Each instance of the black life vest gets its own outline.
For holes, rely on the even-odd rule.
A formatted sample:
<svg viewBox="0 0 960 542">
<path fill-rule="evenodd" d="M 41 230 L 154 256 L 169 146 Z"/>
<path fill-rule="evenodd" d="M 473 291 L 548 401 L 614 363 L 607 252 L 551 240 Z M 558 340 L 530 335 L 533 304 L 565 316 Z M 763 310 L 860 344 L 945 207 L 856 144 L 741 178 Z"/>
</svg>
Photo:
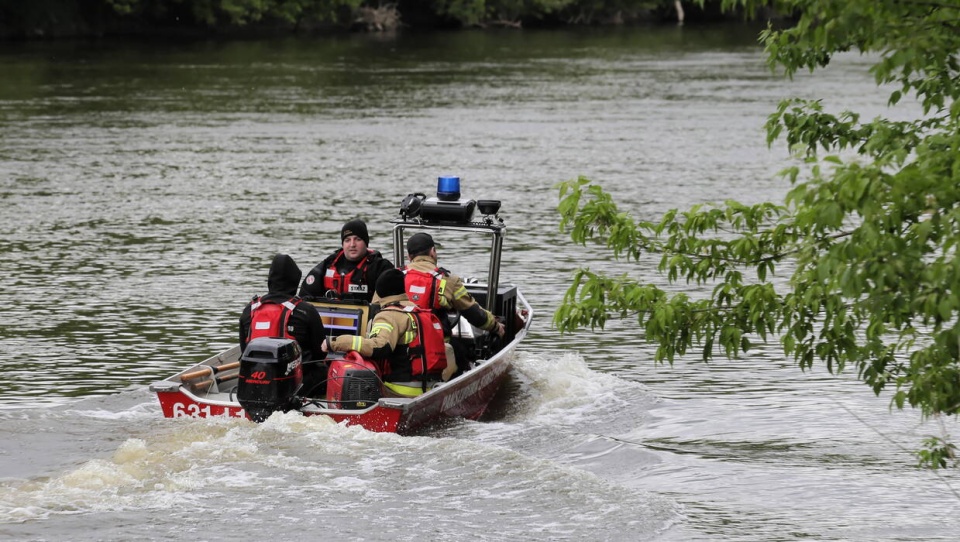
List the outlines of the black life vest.
<svg viewBox="0 0 960 542">
<path fill-rule="evenodd" d="M 323 283 L 325 291 L 333 290 L 341 297 L 358 295 L 367 296 L 374 285 L 366 284 L 366 272 L 369 265 L 370 257 L 374 252 L 368 249 L 367 254 L 353 269 L 344 274 L 340 273 L 337 268 L 338 264 L 345 256 L 343 250 L 339 252 L 325 271 Z"/>
<path fill-rule="evenodd" d="M 282 302 L 265 300 L 256 296 L 251 303 L 251 321 L 247 339 L 247 343 L 256 338 L 265 337 L 278 337 L 296 340 L 292 333 L 293 329 L 289 322 L 292 311 L 298 306 L 301 301 L 300 297 L 294 297 Z"/>
</svg>

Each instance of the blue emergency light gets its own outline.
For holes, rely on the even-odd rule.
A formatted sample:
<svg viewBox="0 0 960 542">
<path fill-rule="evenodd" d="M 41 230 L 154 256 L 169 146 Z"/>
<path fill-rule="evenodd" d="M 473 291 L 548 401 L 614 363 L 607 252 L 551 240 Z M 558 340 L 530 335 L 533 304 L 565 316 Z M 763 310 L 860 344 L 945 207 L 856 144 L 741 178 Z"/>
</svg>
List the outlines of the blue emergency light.
<svg viewBox="0 0 960 542">
<path fill-rule="evenodd" d="M 440 176 L 438 179 L 437 198 L 441 201 L 457 201 L 460 197 L 460 178 L 456 176 Z"/>
</svg>

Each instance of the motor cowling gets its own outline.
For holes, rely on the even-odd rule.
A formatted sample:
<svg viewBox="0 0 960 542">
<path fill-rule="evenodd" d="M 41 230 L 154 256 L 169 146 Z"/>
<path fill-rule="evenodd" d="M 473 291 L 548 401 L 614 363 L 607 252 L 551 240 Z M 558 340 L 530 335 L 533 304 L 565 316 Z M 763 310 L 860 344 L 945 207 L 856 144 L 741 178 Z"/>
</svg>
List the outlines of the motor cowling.
<svg viewBox="0 0 960 542">
<path fill-rule="evenodd" d="M 238 400 L 250 419 L 258 423 L 263 422 L 274 412 L 280 411 L 284 412 L 296 409 L 300 406 L 296 395 L 302 384 L 302 360 L 301 349 L 295 340 L 282 338 L 257 338 L 248 343 L 240 361 L 237 395 Z"/>
<path fill-rule="evenodd" d="M 381 376 L 377 365 L 371 361 L 363 358 L 356 352 L 349 352 L 343 359 L 331 360 L 328 373 L 327 392 L 327 400 L 332 408 L 351 410 L 361 410 L 374 405 L 381 396 Z"/>
</svg>

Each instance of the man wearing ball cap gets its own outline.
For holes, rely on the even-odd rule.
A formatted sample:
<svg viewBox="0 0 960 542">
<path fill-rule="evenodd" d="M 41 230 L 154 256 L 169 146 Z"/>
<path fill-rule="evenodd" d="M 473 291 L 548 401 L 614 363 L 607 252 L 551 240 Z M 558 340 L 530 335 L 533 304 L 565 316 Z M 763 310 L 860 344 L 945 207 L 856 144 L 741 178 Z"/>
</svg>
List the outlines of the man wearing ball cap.
<svg viewBox="0 0 960 542">
<path fill-rule="evenodd" d="M 420 232 L 413 235 L 407 240 L 407 251 L 410 262 L 404 269 L 407 296 L 411 302 L 423 308 L 431 309 L 441 314 L 441 321 L 446 321 L 445 314 L 450 311 L 458 312 L 473 326 L 496 334 L 502 338 L 506 329 L 492 313 L 482 307 L 467 290 L 461 278 L 438 266 L 437 245 L 430 234 Z M 468 370 L 464 354 L 458 351 L 456 357 L 461 370 Z"/>
</svg>

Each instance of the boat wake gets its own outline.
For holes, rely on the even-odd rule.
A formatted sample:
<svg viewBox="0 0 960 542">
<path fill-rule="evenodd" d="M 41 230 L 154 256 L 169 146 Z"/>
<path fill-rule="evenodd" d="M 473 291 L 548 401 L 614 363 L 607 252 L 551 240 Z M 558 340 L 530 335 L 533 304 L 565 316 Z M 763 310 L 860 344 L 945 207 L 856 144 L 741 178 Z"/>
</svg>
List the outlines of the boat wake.
<svg viewBox="0 0 960 542">
<path fill-rule="evenodd" d="M 673 503 L 626 486 L 591 470 L 584 461 L 593 431 L 614 431 L 628 419 L 636 425 L 651 397 L 642 385 L 590 370 L 580 355 L 563 351 L 559 355 L 519 354 L 505 395 L 509 414 L 493 421 L 458 420 L 419 435 L 403 436 L 336 423 L 326 416 L 304 416 L 298 412 L 274 413 L 260 425 L 242 418 L 161 418 L 145 391 L 125 393 L 105 407 L 102 403 L 55 414 L 79 426 L 80 439 L 65 444 L 75 450 L 59 461 L 75 465 L 25 479 L 8 479 L 0 484 L 0 522 L 3 532 L 28 537 L 32 524 L 53 522 L 65 531 L 102 523 L 105 517 L 150 518 L 142 523 L 119 520 L 115 540 L 148 537 L 159 531 L 204 533 L 198 517 L 221 517 L 219 536 L 240 538 L 275 533 L 277 505 L 285 516 L 305 525 L 324 517 L 341 537 L 396 541 L 385 534 L 409 519 L 409 498 L 415 498 L 425 521 L 434 521 L 442 533 L 468 535 L 480 541 L 495 531 L 502 538 L 530 538 L 530 519 L 546 509 L 554 510 L 543 532 L 637 533 L 658 533 L 677 518 Z M 99 437 L 93 458 L 84 448 L 96 433 Z M 505 521 L 501 513 L 504 499 L 511 503 L 512 515 Z"/>
</svg>

